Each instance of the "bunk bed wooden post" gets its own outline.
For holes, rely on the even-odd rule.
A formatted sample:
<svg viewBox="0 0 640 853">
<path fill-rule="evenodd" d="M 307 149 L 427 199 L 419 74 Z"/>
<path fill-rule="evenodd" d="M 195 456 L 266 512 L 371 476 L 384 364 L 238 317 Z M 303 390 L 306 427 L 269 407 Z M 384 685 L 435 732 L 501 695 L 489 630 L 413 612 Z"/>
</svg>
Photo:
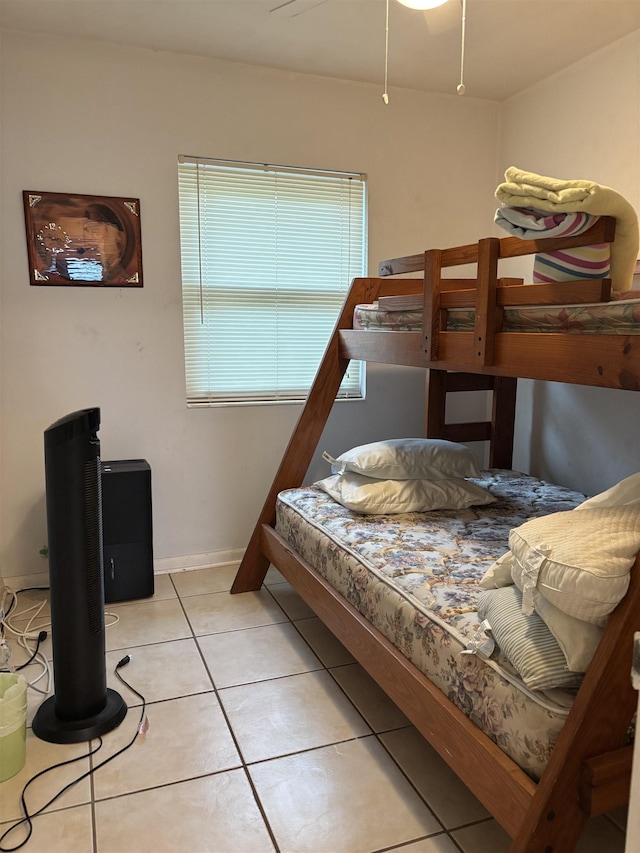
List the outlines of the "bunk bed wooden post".
<svg viewBox="0 0 640 853">
<path fill-rule="evenodd" d="M 430 361 L 438 360 L 439 344 L 439 335 L 441 324 L 440 299 L 441 285 L 442 254 L 440 250 L 434 249 L 426 252 L 424 258 L 424 349 L 426 359 Z M 431 318 L 430 324 L 427 318 Z"/>
<path fill-rule="evenodd" d="M 629 590 L 612 615 L 564 726 L 511 849 L 511 853 L 562 853 L 573 850 L 588 815 L 602 813 L 600 809 L 611 807 L 611 802 L 594 800 L 595 807 L 589 812 L 584 809 L 588 804 L 582 789 L 585 779 L 585 765 L 594 756 L 607 756 L 612 771 L 618 768 L 620 781 L 613 785 L 613 790 L 628 797 L 630 778 L 629 749 L 619 750 L 637 706 L 636 696 L 631 683 L 631 674 L 634 632 L 638 629 L 640 606 L 640 554 L 632 570 Z"/>
<path fill-rule="evenodd" d="M 513 462 L 513 455 L 517 385 L 517 379 L 513 377 L 501 377 L 495 376 L 493 380 L 492 422 L 492 432 L 490 448 L 489 467 L 511 469 Z"/>
<path fill-rule="evenodd" d="M 446 430 L 445 416 L 446 412 L 447 382 L 448 372 L 429 368 L 426 372 L 425 417 L 425 437 L 430 438 L 444 438 Z"/>
<path fill-rule="evenodd" d="M 234 581 L 231 592 L 238 593 L 257 590 L 261 586 L 269 566 L 269 561 L 264 555 L 261 541 L 263 524 L 274 525 L 276 500 L 278 492 L 301 484 L 308 468 L 350 360 L 342 356 L 340 351 L 339 330 L 352 327 L 353 312 L 356 304 L 376 299 L 380 279 L 374 278 L 354 279 L 297 424 L 282 459 Z"/>
<path fill-rule="evenodd" d="M 499 329 L 500 318 L 503 309 L 497 307 L 496 294 L 498 283 L 498 261 L 500 254 L 500 242 L 498 238 L 486 238 L 479 241 L 478 248 L 477 292 L 475 316 L 475 357 L 478 363 L 484 366 L 493 364 L 494 333 Z"/>
</svg>

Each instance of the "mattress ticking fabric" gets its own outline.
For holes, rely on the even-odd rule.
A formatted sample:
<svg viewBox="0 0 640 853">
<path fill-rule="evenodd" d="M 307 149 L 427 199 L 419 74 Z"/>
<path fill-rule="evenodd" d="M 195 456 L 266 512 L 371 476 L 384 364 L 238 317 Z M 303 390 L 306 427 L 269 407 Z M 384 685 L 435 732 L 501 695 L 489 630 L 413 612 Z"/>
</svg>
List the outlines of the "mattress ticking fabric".
<svg viewBox="0 0 640 853">
<path fill-rule="evenodd" d="M 549 332 L 579 334 L 640 335 L 640 290 L 631 290 L 614 294 L 610 302 L 572 305 L 506 307 L 504 313 L 503 331 L 524 332 Z M 422 330 L 423 314 L 421 309 L 397 310 L 384 310 L 376 303 L 356 305 L 354 312 L 353 329 L 360 330 L 410 331 Z M 447 331 L 473 331 L 475 319 L 474 308 L 457 308 L 447 311 Z"/>
</svg>

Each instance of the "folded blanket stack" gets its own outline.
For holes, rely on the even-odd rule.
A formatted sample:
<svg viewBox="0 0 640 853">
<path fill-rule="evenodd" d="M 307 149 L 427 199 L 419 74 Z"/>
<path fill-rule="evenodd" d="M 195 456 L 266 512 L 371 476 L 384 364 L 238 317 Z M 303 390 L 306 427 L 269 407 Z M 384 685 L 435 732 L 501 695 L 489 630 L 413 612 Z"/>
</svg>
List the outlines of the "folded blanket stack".
<svg viewBox="0 0 640 853">
<path fill-rule="evenodd" d="M 608 277 L 610 273 L 610 244 L 604 243 L 536 254 L 534 259 L 533 278 L 534 283 L 583 279 L 599 279 Z M 563 237 L 582 233 L 598 221 L 599 217 L 580 212 L 547 214 L 528 208 L 505 206 L 496 210 L 495 223 L 510 234 L 525 240 L 533 240 L 542 238 Z"/>
<path fill-rule="evenodd" d="M 508 231 L 525 239 L 562 236 L 572 233 L 580 233 L 591 225 L 596 219 L 582 219 L 582 214 L 588 217 L 611 216 L 616 219 L 615 241 L 610 247 L 610 275 L 613 290 L 621 291 L 631 288 L 639 245 L 638 222 L 637 214 L 631 204 L 616 191 L 609 187 L 585 180 L 564 180 L 542 176 L 510 166 L 505 173 L 505 182 L 498 186 L 495 196 L 505 206 L 496 212 L 496 223 Z M 606 269 L 603 246 L 596 246 L 591 253 L 576 249 L 536 256 L 538 281 L 561 280 L 572 278 L 600 278 L 600 269 Z M 569 275 L 573 265 L 576 274 Z M 512 229 L 521 229 L 521 234 Z M 555 220 L 561 214 L 564 218 Z"/>
</svg>

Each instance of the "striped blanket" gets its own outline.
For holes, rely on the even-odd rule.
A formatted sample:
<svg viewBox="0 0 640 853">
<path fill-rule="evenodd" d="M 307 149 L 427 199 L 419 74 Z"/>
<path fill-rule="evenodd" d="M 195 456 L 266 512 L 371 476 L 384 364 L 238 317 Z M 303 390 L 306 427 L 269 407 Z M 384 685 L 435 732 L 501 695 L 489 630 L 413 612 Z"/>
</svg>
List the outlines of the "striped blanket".
<svg viewBox="0 0 640 853">
<path fill-rule="evenodd" d="M 512 166 L 505 171 L 505 182 L 499 185 L 495 194 L 501 204 L 514 207 L 527 208 L 544 214 L 580 213 L 598 216 L 608 215 L 616 219 L 616 237 L 611 247 L 611 265 L 610 276 L 613 289 L 619 291 L 629 289 L 632 285 L 632 280 L 639 247 L 638 218 L 633 206 L 615 190 L 609 187 L 585 180 L 564 180 L 547 177 L 524 171 Z"/>
<path fill-rule="evenodd" d="M 510 234 L 525 240 L 556 237 L 564 237 L 583 233 L 600 218 L 583 212 L 559 213 L 547 213 L 530 208 L 503 206 L 496 211 L 495 223 Z M 533 278 L 534 283 L 583 279 L 599 279 L 608 277 L 610 272 L 610 245 L 603 243 L 545 253 L 537 253 L 534 259 Z"/>
</svg>

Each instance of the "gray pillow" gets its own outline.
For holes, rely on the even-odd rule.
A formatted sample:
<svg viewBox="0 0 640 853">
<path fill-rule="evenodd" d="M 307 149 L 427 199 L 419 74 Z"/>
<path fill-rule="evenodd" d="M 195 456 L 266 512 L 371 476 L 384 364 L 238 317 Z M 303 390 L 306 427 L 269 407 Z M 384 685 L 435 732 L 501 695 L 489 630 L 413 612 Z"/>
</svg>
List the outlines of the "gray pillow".
<svg viewBox="0 0 640 853">
<path fill-rule="evenodd" d="M 529 615 L 522 614 L 522 594 L 515 585 L 484 591 L 479 597 L 478 614 L 479 620 L 488 620 L 495 641 L 527 686 L 533 690 L 545 690 L 560 687 L 577 687 L 581 682 L 584 675 L 569 670 L 563 651 L 544 621 L 534 612 Z"/>
</svg>

